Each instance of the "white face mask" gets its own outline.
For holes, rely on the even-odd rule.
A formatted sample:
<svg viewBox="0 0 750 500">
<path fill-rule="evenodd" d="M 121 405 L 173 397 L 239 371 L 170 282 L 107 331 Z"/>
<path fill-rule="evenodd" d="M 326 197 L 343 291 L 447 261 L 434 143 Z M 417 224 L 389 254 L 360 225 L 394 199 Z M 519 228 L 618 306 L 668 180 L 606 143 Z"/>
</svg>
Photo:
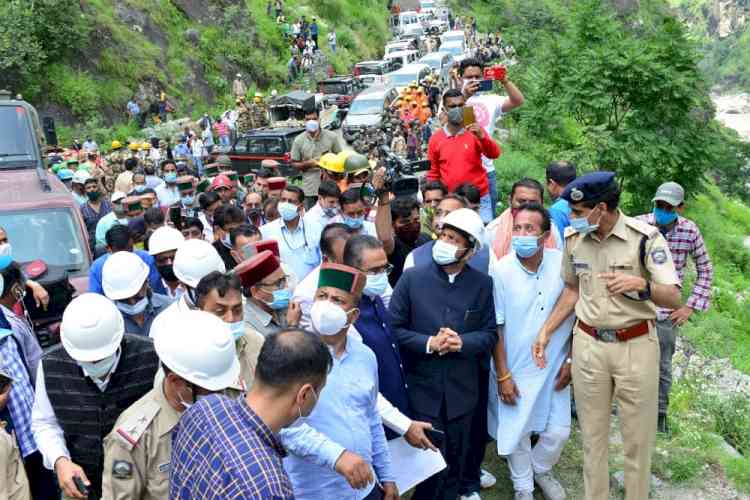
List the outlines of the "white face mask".
<svg viewBox="0 0 750 500">
<path fill-rule="evenodd" d="M 79 361 L 77 362 L 87 376 L 92 378 L 103 379 L 109 375 L 115 363 L 119 356 L 119 349 L 108 357 L 96 362 L 87 362 Z"/>
<path fill-rule="evenodd" d="M 321 335 L 326 336 L 332 336 L 337 334 L 347 326 L 348 322 L 347 313 L 339 306 L 327 300 L 322 301 L 315 301 L 310 311 L 311 322 L 314 330 Z"/>
<path fill-rule="evenodd" d="M 115 304 L 120 311 L 124 314 L 130 316 L 141 314 L 147 308 L 149 301 L 148 297 L 146 296 L 133 305 L 120 301 L 116 301 Z"/>
<path fill-rule="evenodd" d="M 4 244 L 0 244 L 0 257 L 11 256 L 12 254 L 12 248 L 10 243 L 2 243 Z"/>
</svg>

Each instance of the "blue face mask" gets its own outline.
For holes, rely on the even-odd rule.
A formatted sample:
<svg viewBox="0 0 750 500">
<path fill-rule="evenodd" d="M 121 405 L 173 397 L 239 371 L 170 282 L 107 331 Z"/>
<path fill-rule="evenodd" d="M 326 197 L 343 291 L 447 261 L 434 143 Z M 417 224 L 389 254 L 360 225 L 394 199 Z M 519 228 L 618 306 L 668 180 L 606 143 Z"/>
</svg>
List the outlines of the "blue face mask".
<svg viewBox="0 0 750 500">
<path fill-rule="evenodd" d="M 587 217 L 582 217 L 578 218 L 570 218 L 570 226 L 580 234 L 585 235 L 591 233 L 595 231 L 599 228 L 599 223 L 593 224 L 590 223 Z"/>
<path fill-rule="evenodd" d="M 432 253 L 433 260 L 439 265 L 444 266 L 456 263 L 458 259 L 456 255 L 459 249 L 454 245 L 438 239 L 433 246 Z"/>
<path fill-rule="evenodd" d="M 343 220 L 344 224 L 353 229 L 358 229 L 362 227 L 364 220 L 364 216 L 360 217 L 355 217 L 355 218 L 344 215 Z"/>
<path fill-rule="evenodd" d="M 233 338 L 236 341 L 243 337 L 245 332 L 244 321 L 240 320 L 241 321 L 229 323 L 230 330 Z"/>
<path fill-rule="evenodd" d="M 654 207 L 653 212 L 654 217 L 656 222 L 659 226 L 667 226 L 673 223 L 678 217 L 677 212 L 673 211 L 668 211 L 658 207 Z"/>
<path fill-rule="evenodd" d="M 539 242 L 537 236 L 513 236 L 511 243 L 513 249 L 519 258 L 528 258 L 536 254 L 539 249 Z"/>
<path fill-rule="evenodd" d="M 271 309 L 276 310 L 280 310 L 288 308 L 291 296 L 291 292 L 287 289 L 280 290 L 273 291 L 273 301 L 268 304 Z"/>
<path fill-rule="evenodd" d="M 164 181 L 171 184 L 176 183 L 177 178 L 177 174 L 174 172 L 171 172 L 164 174 Z"/>
<path fill-rule="evenodd" d="M 194 196 L 192 195 L 189 195 L 181 197 L 181 204 L 184 206 L 189 206 L 193 205 L 194 201 Z"/>
<path fill-rule="evenodd" d="M 142 193 L 145 191 L 146 187 L 146 185 L 140 184 L 134 186 L 134 191 L 138 193 Z"/>
<path fill-rule="evenodd" d="M 287 222 L 291 221 L 298 217 L 298 207 L 292 203 L 286 202 L 278 202 L 278 208 L 279 214 L 284 221 Z"/>
<path fill-rule="evenodd" d="M 384 272 L 374 275 L 367 275 L 366 279 L 366 283 L 363 291 L 367 296 L 373 297 L 382 296 L 386 290 L 388 285 L 388 275 Z"/>
</svg>

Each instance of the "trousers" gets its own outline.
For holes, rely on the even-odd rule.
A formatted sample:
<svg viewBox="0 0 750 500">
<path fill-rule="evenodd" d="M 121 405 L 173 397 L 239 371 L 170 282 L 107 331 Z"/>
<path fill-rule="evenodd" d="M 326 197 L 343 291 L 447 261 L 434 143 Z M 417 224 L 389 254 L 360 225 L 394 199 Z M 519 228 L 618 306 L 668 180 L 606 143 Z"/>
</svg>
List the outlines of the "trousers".
<svg viewBox="0 0 750 500">
<path fill-rule="evenodd" d="M 609 495 L 608 449 L 612 399 L 617 403 L 623 444 L 626 499 L 631 500 L 647 500 L 650 486 L 651 466 L 651 456 L 656 434 L 658 386 L 659 346 L 655 328 L 651 326 L 650 333 L 624 342 L 605 343 L 592 337 L 578 328 L 574 329 L 572 375 L 578 418 L 582 434 L 584 458 L 584 487 L 586 500 L 607 500 Z"/>
<path fill-rule="evenodd" d="M 679 328 L 673 324 L 670 319 L 662 320 L 656 322 L 656 327 L 660 350 L 659 377 L 658 411 L 659 415 L 666 415 L 668 410 L 669 397 L 672 381 L 672 360 L 675 350 L 676 337 L 679 332 Z"/>
<path fill-rule="evenodd" d="M 443 401 L 439 417 L 434 417 L 422 414 L 415 408 L 414 413 L 414 420 L 430 422 L 434 428 L 444 432 L 444 440 L 440 443 L 434 443 L 440 450 L 447 464 L 447 468 L 417 485 L 411 500 L 456 500 L 459 495 L 459 487 L 469 443 L 470 428 L 473 412 L 451 419 L 447 418 L 445 401 Z"/>
<path fill-rule="evenodd" d="M 472 417 L 469 439 L 469 447 L 464 465 L 460 483 L 460 495 L 468 495 L 474 492 L 480 493 L 481 487 L 481 465 L 484 459 L 487 442 L 492 439 L 488 435 L 487 411 L 489 378 L 490 374 L 489 365 L 480 364 L 479 377 L 479 400 L 475 411 Z"/>
<path fill-rule="evenodd" d="M 516 450 L 508 456 L 508 466 L 515 491 L 521 491 L 532 492 L 534 488 L 534 474 L 541 474 L 549 472 L 558 461 L 570 434 L 570 427 L 550 425 L 539 436 L 537 443 L 532 450 L 531 441 L 531 432 L 522 437 Z"/>
</svg>

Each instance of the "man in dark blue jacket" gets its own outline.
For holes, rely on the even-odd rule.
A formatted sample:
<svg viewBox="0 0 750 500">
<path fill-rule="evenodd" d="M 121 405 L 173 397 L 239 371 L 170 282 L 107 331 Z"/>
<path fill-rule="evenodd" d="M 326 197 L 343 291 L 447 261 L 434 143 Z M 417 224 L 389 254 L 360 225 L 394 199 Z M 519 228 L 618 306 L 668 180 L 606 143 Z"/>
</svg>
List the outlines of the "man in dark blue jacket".
<svg viewBox="0 0 750 500">
<path fill-rule="evenodd" d="M 444 217 L 439 237 L 432 249 L 432 264 L 406 270 L 397 286 L 390 303 L 391 320 L 402 352 L 405 357 L 409 402 L 415 418 L 428 421 L 445 434 L 440 447 L 448 465 L 448 469 L 420 484 L 415 491 L 413 500 L 432 499 L 456 500 L 459 493 L 459 480 L 468 448 L 471 422 L 479 400 L 480 359 L 492 350 L 497 341 L 492 284 L 486 273 L 466 264 L 481 247 L 483 240 L 483 224 L 476 212 L 462 207 Z"/>
</svg>

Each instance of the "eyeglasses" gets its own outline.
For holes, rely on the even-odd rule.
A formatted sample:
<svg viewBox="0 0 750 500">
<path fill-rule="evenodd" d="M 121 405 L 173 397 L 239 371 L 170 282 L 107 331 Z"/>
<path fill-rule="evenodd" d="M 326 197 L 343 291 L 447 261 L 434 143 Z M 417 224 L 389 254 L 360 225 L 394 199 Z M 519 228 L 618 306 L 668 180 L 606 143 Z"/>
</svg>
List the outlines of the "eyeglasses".
<svg viewBox="0 0 750 500">
<path fill-rule="evenodd" d="M 363 270 L 363 273 L 369 276 L 372 276 L 384 273 L 387 275 L 390 275 L 394 269 L 394 265 L 388 263 L 383 266 L 367 270 Z"/>
<path fill-rule="evenodd" d="M 288 280 L 288 276 L 286 275 L 277 281 L 273 283 L 262 283 L 264 282 L 258 283 L 260 287 L 266 288 L 274 290 L 284 290 L 287 286 Z"/>
</svg>

